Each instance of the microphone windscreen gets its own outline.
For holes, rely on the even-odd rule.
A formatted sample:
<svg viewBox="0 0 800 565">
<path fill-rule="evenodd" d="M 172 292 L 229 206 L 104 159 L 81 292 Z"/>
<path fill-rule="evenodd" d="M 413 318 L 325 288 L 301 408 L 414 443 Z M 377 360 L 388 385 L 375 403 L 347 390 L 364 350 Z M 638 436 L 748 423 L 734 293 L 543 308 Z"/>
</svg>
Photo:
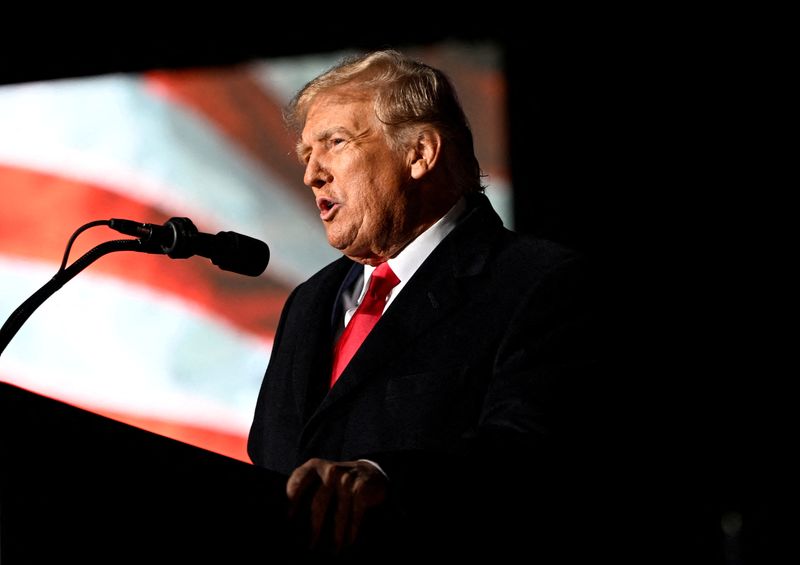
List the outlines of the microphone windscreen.
<svg viewBox="0 0 800 565">
<path fill-rule="evenodd" d="M 268 245 L 262 241 L 248 236 L 229 231 L 227 232 L 219 232 L 215 237 L 217 241 L 214 250 L 210 258 L 213 263 L 221 269 L 249 276 L 260 276 L 265 270 L 270 260 L 270 251 Z"/>
</svg>

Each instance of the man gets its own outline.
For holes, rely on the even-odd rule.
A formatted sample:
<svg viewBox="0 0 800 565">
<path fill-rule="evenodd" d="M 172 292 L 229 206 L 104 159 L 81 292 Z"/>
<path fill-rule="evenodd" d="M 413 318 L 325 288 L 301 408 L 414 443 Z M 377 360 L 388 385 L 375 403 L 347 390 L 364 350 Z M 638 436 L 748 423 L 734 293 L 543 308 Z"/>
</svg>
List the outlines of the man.
<svg viewBox="0 0 800 565">
<path fill-rule="evenodd" d="M 388 543 L 410 552 L 432 543 L 440 554 L 533 544 L 531 532 L 544 544 L 559 521 L 549 514 L 562 490 L 556 485 L 566 453 L 579 450 L 573 442 L 581 405 L 577 392 L 583 389 L 591 359 L 586 346 L 587 313 L 583 266 L 578 255 L 549 242 L 519 236 L 505 229 L 484 194 L 470 128 L 449 81 L 441 72 L 390 50 L 349 59 L 307 84 L 288 106 L 288 121 L 300 134 L 297 153 L 305 167 L 304 183 L 312 189 L 329 242 L 344 255 L 295 289 L 286 302 L 255 412 L 248 447 L 253 463 L 288 475 L 287 493 L 296 513 L 307 523 L 312 547 L 354 552 L 373 535 L 385 555 Z M 341 358 L 346 325 L 355 324 L 371 278 L 386 263 L 393 285 L 378 320 L 351 358 Z"/>
</svg>

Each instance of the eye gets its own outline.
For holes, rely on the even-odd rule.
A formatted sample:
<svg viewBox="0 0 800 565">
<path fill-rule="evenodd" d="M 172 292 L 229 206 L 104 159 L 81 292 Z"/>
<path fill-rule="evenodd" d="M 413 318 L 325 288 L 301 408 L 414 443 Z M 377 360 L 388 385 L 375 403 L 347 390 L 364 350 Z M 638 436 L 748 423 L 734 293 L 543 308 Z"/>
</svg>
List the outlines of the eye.
<svg viewBox="0 0 800 565">
<path fill-rule="evenodd" d="M 331 138 L 330 143 L 332 146 L 336 146 L 345 143 L 345 139 L 340 137 L 335 137 Z"/>
</svg>

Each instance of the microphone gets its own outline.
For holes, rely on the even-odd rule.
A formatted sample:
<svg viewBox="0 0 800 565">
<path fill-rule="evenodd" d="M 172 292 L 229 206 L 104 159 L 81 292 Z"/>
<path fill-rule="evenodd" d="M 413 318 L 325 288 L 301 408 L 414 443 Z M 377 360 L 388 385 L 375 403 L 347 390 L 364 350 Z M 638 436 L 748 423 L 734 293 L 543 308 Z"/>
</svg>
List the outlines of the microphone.
<svg viewBox="0 0 800 565">
<path fill-rule="evenodd" d="M 121 233 L 139 238 L 143 243 L 160 248 L 160 252 L 174 259 L 182 259 L 197 255 L 210 259 L 213 264 L 224 270 L 250 276 L 258 276 L 263 273 L 269 262 L 270 252 L 266 242 L 230 231 L 220 232 L 215 235 L 199 232 L 189 218 L 174 217 L 162 225 L 140 223 L 123 219 L 109 219 L 109 227 Z"/>
</svg>

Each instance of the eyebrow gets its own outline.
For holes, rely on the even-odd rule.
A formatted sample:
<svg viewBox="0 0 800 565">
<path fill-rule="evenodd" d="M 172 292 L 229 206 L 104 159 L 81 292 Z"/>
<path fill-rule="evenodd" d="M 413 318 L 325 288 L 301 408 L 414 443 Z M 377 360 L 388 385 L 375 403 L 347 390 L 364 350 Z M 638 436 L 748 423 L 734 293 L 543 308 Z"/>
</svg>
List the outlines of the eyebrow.
<svg viewBox="0 0 800 565">
<path fill-rule="evenodd" d="M 343 133 L 349 136 L 353 135 L 348 129 L 343 126 L 336 126 L 324 130 L 317 135 L 313 140 L 313 142 L 323 142 L 331 138 L 335 133 Z M 296 153 L 301 162 L 305 163 L 305 158 L 311 150 L 311 146 L 305 143 L 300 138 L 296 145 Z"/>
</svg>

